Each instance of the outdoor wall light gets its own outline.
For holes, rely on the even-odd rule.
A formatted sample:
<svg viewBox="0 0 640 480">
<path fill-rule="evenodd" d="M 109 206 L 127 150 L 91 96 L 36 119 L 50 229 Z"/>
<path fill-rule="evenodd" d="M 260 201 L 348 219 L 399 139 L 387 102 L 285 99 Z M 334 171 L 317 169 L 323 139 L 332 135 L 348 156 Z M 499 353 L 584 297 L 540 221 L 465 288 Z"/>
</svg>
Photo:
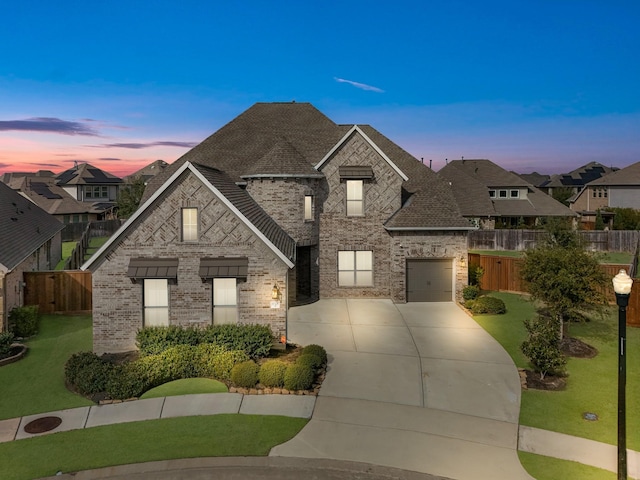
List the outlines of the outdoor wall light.
<svg viewBox="0 0 640 480">
<path fill-rule="evenodd" d="M 276 283 L 275 282 L 273 288 L 271 292 L 271 297 L 270 308 L 275 309 L 280 308 L 282 295 Z"/>
<path fill-rule="evenodd" d="M 618 331 L 619 335 L 618 352 L 618 442 L 617 448 L 618 466 L 618 480 L 627 479 L 626 424 L 626 313 L 626 308 L 628 304 L 633 281 L 624 269 L 621 269 L 617 275 L 612 280 L 619 312 L 618 319 Z"/>
</svg>

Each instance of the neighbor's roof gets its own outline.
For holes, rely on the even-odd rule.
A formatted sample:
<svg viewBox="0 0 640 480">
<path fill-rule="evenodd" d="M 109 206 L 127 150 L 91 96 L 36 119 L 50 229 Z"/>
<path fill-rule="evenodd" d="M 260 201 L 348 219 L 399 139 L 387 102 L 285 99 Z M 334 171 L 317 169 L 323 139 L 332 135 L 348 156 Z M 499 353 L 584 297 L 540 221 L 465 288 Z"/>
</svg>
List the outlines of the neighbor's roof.
<svg viewBox="0 0 640 480">
<path fill-rule="evenodd" d="M 640 162 L 637 162 L 629 166 L 616 171 L 589 183 L 590 186 L 640 186 Z"/>
<path fill-rule="evenodd" d="M 0 268 L 10 271 L 16 267 L 34 252 L 64 228 L 64 225 L 28 199 L 5 184 L 0 182 Z"/>
<path fill-rule="evenodd" d="M 614 169 L 603 165 L 597 162 L 591 162 L 565 174 L 552 175 L 549 181 L 543 186 L 548 187 L 579 187 L 605 176 L 614 171 Z"/>
<path fill-rule="evenodd" d="M 441 228 L 469 229 L 469 222 L 461 216 L 449 185 L 419 161 L 372 127 L 365 125 L 337 125 L 309 103 L 257 103 L 234 119 L 177 160 L 149 182 L 143 198 L 145 202 L 186 161 L 224 171 L 232 181 L 239 183 L 252 176 L 299 174 L 303 176 L 314 173 L 304 163 L 313 168 L 323 161 L 332 150 L 343 141 L 348 133 L 360 131 L 373 142 L 372 147 L 381 151 L 385 158 L 404 180 L 403 187 L 408 193 L 416 193 L 424 190 L 425 194 L 413 197 L 384 225 L 390 228 L 436 229 Z"/>
<path fill-rule="evenodd" d="M 14 178 L 9 182 L 9 186 L 26 196 L 48 213 L 54 215 L 88 214 L 102 211 L 95 208 L 94 204 L 86 202 L 80 202 L 74 198 L 60 186 L 55 183 L 55 179 L 46 177 L 28 176 Z"/>
<path fill-rule="evenodd" d="M 290 267 L 294 267 L 295 251 L 295 242 L 255 201 L 245 190 L 236 185 L 226 173 L 210 167 L 186 162 L 139 208 L 127 221 L 81 268 L 85 270 L 99 265 L 104 257 L 109 254 L 133 226 L 138 218 L 142 217 L 147 210 L 151 210 L 157 202 L 162 201 L 163 193 L 181 178 L 183 173 L 190 172 L 194 174 L 211 190 L 213 194 L 237 215 L 240 220 L 244 223 L 263 241 L 271 248 L 281 260 Z"/>
<path fill-rule="evenodd" d="M 538 188 L 546 186 L 550 179 L 550 175 L 541 174 L 537 172 L 533 172 L 529 174 L 516 174 L 527 182 Z"/>
<path fill-rule="evenodd" d="M 451 183 L 463 215 L 471 217 L 478 216 L 576 216 L 574 212 L 564 205 L 525 181 L 520 177 L 505 170 L 488 160 L 458 160 L 450 162 L 437 173 L 448 179 Z M 527 198 L 513 199 L 498 199 L 492 200 L 489 196 L 489 189 L 500 188 L 527 188 Z"/>
<path fill-rule="evenodd" d="M 114 184 L 118 184 L 122 183 L 122 179 L 102 170 L 87 163 L 82 163 L 61 173 L 56 176 L 57 183 L 61 185 L 93 185 Z"/>
<path fill-rule="evenodd" d="M 166 161 L 162 160 L 157 160 L 131 174 L 123 178 L 124 183 L 130 182 L 129 183 L 133 182 L 136 178 L 140 177 L 146 183 L 152 178 L 161 172 L 169 165 Z"/>
</svg>

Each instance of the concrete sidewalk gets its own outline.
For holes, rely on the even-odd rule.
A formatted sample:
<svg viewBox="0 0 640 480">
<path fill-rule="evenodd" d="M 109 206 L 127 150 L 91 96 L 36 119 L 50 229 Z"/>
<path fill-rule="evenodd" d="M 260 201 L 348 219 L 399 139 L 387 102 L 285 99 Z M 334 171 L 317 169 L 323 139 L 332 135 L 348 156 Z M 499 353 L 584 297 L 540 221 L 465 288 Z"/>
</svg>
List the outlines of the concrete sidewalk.
<svg viewBox="0 0 640 480">
<path fill-rule="evenodd" d="M 225 414 L 250 414 L 277 415 L 311 419 L 316 400 L 316 396 L 304 395 L 246 395 L 235 393 L 216 393 L 214 394 L 201 394 L 156 398 L 104 405 L 78 408 L 51 412 L 0 421 L 0 442 L 24 439 L 47 434 L 111 424 L 187 416 Z M 30 422 L 48 416 L 58 417 L 63 420 L 59 426 L 47 432 L 36 434 L 27 433 L 23 428 Z"/>
</svg>

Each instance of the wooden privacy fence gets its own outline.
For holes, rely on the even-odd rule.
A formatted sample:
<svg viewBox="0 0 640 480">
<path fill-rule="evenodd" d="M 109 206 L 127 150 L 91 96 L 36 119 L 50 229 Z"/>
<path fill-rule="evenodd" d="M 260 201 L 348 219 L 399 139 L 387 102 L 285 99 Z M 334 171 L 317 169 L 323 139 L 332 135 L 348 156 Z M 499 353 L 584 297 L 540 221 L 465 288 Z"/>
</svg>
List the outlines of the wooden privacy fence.
<svg viewBox="0 0 640 480">
<path fill-rule="evenodd" d="M 24 305 L 38 305 L 41 314 L 92 311 L 92 279 L 90 271 L 82 271 L 76 270 L 70 271 L 24 272 L 25 292 Z"/>
<path fill-rule="evenodd" d="M 469 250 L 510 250 L 523 251 L 533 247 L 547 235 L 546 231 L 540 230 L 500 229 L 496 230 L 477 230 L 469 232 Z M 635 252 L 640 236 L 640 231 L 624 231 L 613 230 L 609 231 L 579 231 L 577 232 L 585 240 L 587 250 L 604 251 Z"/>
<path fill-rule="evenodd" d="M 527 284 L 521 279 L 520 270 L 523 262 L 522 258 L 473 254 L 469 254 L 469 265 L 480 265 L 484 270 L 480 286 L 482 290 L 528 293 Z M 640 279 L 635 279 L 627 310 L 627 324 L 640 327 Z M 606 276 L 612 280 L 622 267 L 629 272 L 629 266 L 622 265 L 602 264 L 601 267 L 604 271 Z M 611 282 L 607 286 L 607 296 L 615 303 L 615 295 Z"/>
</svg>

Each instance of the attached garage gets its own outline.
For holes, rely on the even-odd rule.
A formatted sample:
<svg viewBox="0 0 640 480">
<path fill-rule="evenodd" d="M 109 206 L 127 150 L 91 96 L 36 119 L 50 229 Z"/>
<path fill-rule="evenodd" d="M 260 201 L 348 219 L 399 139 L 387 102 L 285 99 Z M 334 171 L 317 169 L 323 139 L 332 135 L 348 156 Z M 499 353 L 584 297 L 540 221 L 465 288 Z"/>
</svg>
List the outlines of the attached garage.
<svg viewBox="0 0 640 480">
<path fill-rule="evenodd" d="M 407 295 L 406 297 L 408 302 L 446 302 L 453 301 L 453 259 L 408 259 L 406 265 L 406 277 Z"/>
</svg>

